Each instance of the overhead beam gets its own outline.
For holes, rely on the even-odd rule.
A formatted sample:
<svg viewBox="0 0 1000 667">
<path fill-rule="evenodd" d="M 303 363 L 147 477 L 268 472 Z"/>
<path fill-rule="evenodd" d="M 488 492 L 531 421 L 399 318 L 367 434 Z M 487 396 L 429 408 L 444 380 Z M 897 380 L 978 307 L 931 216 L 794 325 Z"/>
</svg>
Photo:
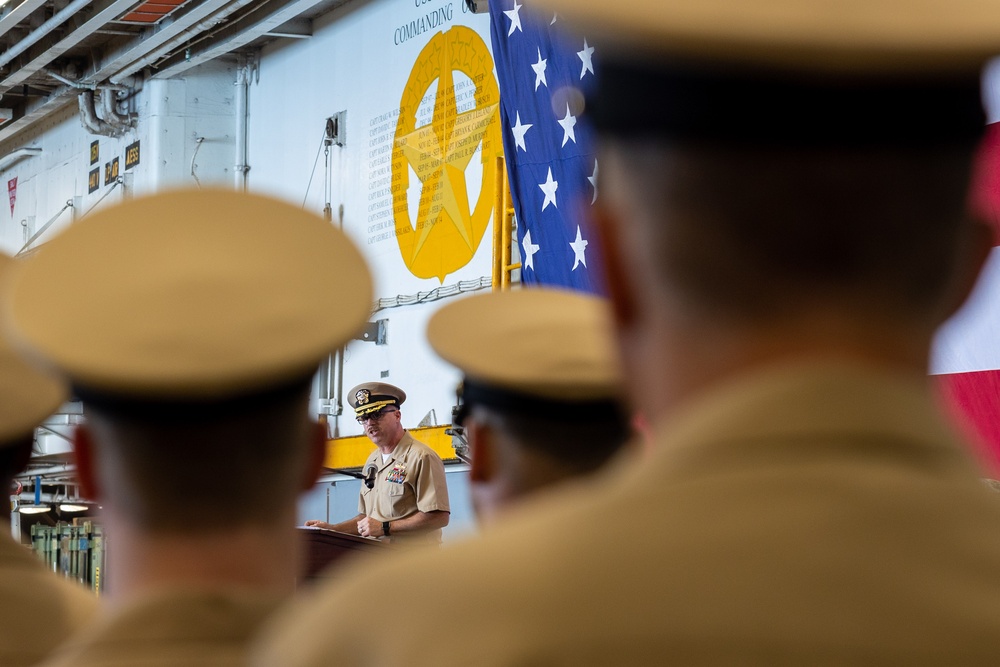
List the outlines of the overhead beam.
<svg viewBox="0 0 1000 667">
<path fill-rule="evenodd" d="M 90 4 L 92 0 L 72 0 L 72 1 L 39 26 L 23 37 L 0 55 L 0 67 L 5 67 L 22 53 L 27 51 L 46 36 L 64 24 Z"/>
<path fill-rule="evenodd" d="M 152 78 L 172 78 L 180 75 L 193 67 L 240 49 L 260 37 L 297 18 L 304 13 L 329 0 L 284 0 L 267 5 L 272 11 L 253 23 L 246 25 L 241 21 L 237 21 L 232 25 L 220 30 L 215 39 L 203 48 L 192 51 L 190 55 L 178 56 L 154 74 Z"/>
<path fill-rule="evenodd" d="M 17 69 L 0 82 L 0 94 L 20 84 L 50 64 L 56 59 L 80 43 L 115 18 L 119 16 L 143 0 L 101 0 L 94 5 L 93 14 L 77 28 L 64 37 L 45 49 L 26 64 Z"/>
<path fill-rule="evenodd" d="M 120 77 L 126 76 L 142 68 L 138 67 L 133 70 L 130 66 L 140 61 L 146 56 L 183 33 L 197 23 L 209 17 L 232 0 L 206 0 L 182 14 L 179 9 L 168 22 L 161 22 L 161 27 L 147 36 L 131 42 L 115 54 L 99 63 L 96 71 L 87 74 L 80 82 L 91 84 L 101 83 L 116 74 Z M 190 37 L 195 34 L 192 30 Z"/>
<path fill-rule="evenodd" d="M 265 33 L 263 36 L 268 37 L 280 38 L 303 39 L 311 37 L 313 33 L 312 28 L 312 21 L 307 19 L 297 18 L 282 25 L 275 29 Z"/>
<path fill-rule="evenodd" d="M 9 150 L 12 143 L 20 134 L 27 131 L 37 124 L 57 113 L 71 104 L 75 104 L 78 91 L 70 87 L 65 87 L 53 92 L 44 102 L 28 111 L 21 117 L 0 126 L 0 154 Z"/>
<path fill-rule="evenodd" d="M 4 15 L 0 20 L 0 37 L 4 36 L 14 27 L 29 16 L 34 10 L 39 8 L 45 4 L 48 0 L 24 0 L 23 2 Z"/>
</svg>

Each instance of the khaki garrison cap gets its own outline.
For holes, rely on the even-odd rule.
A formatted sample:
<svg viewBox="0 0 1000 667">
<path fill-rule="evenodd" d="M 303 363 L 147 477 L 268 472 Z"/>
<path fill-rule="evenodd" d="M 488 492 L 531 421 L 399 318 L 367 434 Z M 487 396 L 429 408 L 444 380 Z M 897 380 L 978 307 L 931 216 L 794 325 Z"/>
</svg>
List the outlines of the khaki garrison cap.
<svg viewBox="0 0 1000 667">
<path fill-rule="evenodd" d="M 907 70 L 917 72 L 977 65 L 1000 52 L 1000 2 L 993 0 L 843 0 L 835 3 L 804 0 L 753 0 L 747 3 L 718 0 L 665 1 L 661 0 L 536 0 L 531 6 L 553 12 L 590 34 L 592 42 L 634 54 L 636 49 L 697 58 L 815 70 Z"/>
<path fill-rule="evenodd" d="M 6 336 L 0 335 L 0 447 L 11 444 L 19 438 L 30 435 L 33 430 L 68 398 L 68 389 L 63 381 L 25 362 L 19 353 L 12 348 Z M 0 282 L 7 278 L 16 260 L 0 253 Z"/>
<path fill-rule="evenodd" d="M 449 304 L 435 313 L 428 323 L 427 334 L 431 346 L 444 359 L 460 369 L 468 379 L 481 385 L 555 401 L 593 401 L 615 398 L 622 388 L 622 377 L 613 341 L 610 313 L 605 300 L 588 294 L 545 288 L 534 288 L 472 296 Z"/>
<path fill-rule="evenodd" d="M 358 332 L 370 313 L 373 285 L 363 257 L 344 234 L 319 217 L 287 203 L 255 195 L 208 189 L 193 191 L 180 190 L 139 198 L 95 212 L 68 228 L 23 263 L 11 278 L 7 308 L 12 333 L 32 352 L 70 377 L 73 383 L 93 391 L 153 399 L 215 399 L 262 390 L 312 372 L 322 358 Z"/>
<path fill-rule="evenodd" d="M 374 412 L 388 406 L 394 406 L 398 407 L 406 400 L 406 394 L 399 388 L 391 384 L 378 382 L 361 383 L 353 388 L 348 392 L 348 399 L 350 404 L 355 410 L 356 415 L 360 416 Z"/>
</svg>

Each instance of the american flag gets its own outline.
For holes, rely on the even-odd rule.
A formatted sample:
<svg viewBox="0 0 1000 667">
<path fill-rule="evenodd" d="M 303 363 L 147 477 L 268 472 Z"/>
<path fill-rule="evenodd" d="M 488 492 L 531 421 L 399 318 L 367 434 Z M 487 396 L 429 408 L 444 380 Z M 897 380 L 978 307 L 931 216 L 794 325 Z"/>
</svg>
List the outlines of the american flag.
<svg viewBox="0 0 1000 667">
<path fill-rule="evenodd" d="M 991 477 L 1000 480 L 1000 247 L 994 247 L 974 293 L 959 313 L 941 329 L 935 342 L 932 367 L 936 383 L 952 415 L 977 447 L 980 460 Z M 987 130 L 974 171 L 970 200 L 973 213 L 994 225 L 994 246 L 1000 246 L 1000 117 L 1000 109 L 996 109 Z M 990 83 L 1000 88 L 1000 66 Z"/>
<path fill-rule="evenodd" d="M 598 166 L 593 134 L 579 116 L 583 109 L 583 94 L 592 86 L 595 73 L 595 48 L 584 38 L 571 37 L 561 31 L 557 16 L 540 17 L 518 0 L 492 0 L 489 5 L 492 41 L 501 94 L 501 118 L 505 153 L 522 260 L 522 283 L 556 285 L 592 292 L 600 291 L 596 239 L 588 222 L 588 209 L 596 200 Z"/>
<path fill-rule="evenodd" d="M 587 208 L 597 199 L 597 162 L 593 133 L 577 115 L 582 106 L 579 93 L 587 91 L 600 71 L 596 49 L 586 38 L 576 39 L 561 30 L 557 16 L 540 17 L 518 0 L 491 0 L 489 5 L 494 56 L 500 84 L 503 137 L 522 255 L 522 281 L 529 284 L 561 285 L 588 291 L 599 291 L 597 248 L 588 224 Z M 958 425 L 975 444 L 986 473 L 1000 480 L 1000 61 L 995 62 L 986 79 L 987 93 L 994 98 L 990 122 L 975 171 L 971 199 L 975 213 L 996 225 L 996 248 L 969 303 L 940 331 L 934 346 L 931 371 L 943 402 Z"/>
</svg>

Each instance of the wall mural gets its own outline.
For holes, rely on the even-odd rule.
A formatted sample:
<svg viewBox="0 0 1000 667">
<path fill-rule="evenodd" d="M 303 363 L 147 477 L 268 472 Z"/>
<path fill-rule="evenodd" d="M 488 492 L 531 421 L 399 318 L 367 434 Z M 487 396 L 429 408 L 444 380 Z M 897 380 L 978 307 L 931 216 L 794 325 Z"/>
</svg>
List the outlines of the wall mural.
<svg viewBox="0 0 1000 667">
<path fill-rule="evenodd" d="M 418 278 L 436 278 L 444 283 L 445 276 L 469 264 L 478 249 L 491 219 L 497 157 L 503 154 L 498 110 L 499 91 L 490 50 L 479 34 L 466 26 L 455 26 L 446 31 L 434 34 L 418 56 L 402 94 L 393 143 L 391 170 L 392 208 L 397 242 L 403 261 L 410 272 Z M 467 173 L 474 159 L 482 166 L 477 200 L 470 201 Z M 419 202 L 415 216 L 411 215 L 410 194 L 414 185 L 420 185 Z"/>
</svg>

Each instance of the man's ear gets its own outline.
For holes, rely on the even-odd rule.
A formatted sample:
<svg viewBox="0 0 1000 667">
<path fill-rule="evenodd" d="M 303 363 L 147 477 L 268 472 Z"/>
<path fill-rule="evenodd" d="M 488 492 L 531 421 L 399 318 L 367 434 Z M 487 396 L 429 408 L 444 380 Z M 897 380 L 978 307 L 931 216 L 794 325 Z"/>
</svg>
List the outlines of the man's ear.
<svg viewBox="0 0 1000 667">
<path fill-rule="evenodd" d="M 327 450 L 327 424 L 310 421 L 308 450 L 301 490 L 306 491 L 311 490 L 320 476 L 324 466 Z"/>
<path fill-rule="evenodd" d="M 497 473 L 497 458 L 495 434 L 490 426 L 474 418 L 467 418 L 465 429 L 466 437 L 469 443 L 471 460 L 470 465 L 470 481 L 478 483 L 488 483 L 494 481 Z"/>
<path fill-rule="evenodd" d="M 83 496 L 98 503 L 102 500 L 102 495 L 96 472 L 95 460 L 97 453 L 94 444 L 92 433 L 86 424 L 80 424 L 74 429 L 71 442 L 77 477 L 81 492 Z"/>
<path fill-rule="evenodd" d="M 600 256 L 603 263 L 603 272 L 606 280 L 608 293 L 615 321 L 619 329 L 626 329 L 636 320 L 637 306 L 633 284 L 625 267 L 625 262 L 621 252 L 621 243 L 614 213 L 608 209 L 598 200 L 592 208 L 593 218 L 598 236 L 601 250 Z"/>
</svg>

